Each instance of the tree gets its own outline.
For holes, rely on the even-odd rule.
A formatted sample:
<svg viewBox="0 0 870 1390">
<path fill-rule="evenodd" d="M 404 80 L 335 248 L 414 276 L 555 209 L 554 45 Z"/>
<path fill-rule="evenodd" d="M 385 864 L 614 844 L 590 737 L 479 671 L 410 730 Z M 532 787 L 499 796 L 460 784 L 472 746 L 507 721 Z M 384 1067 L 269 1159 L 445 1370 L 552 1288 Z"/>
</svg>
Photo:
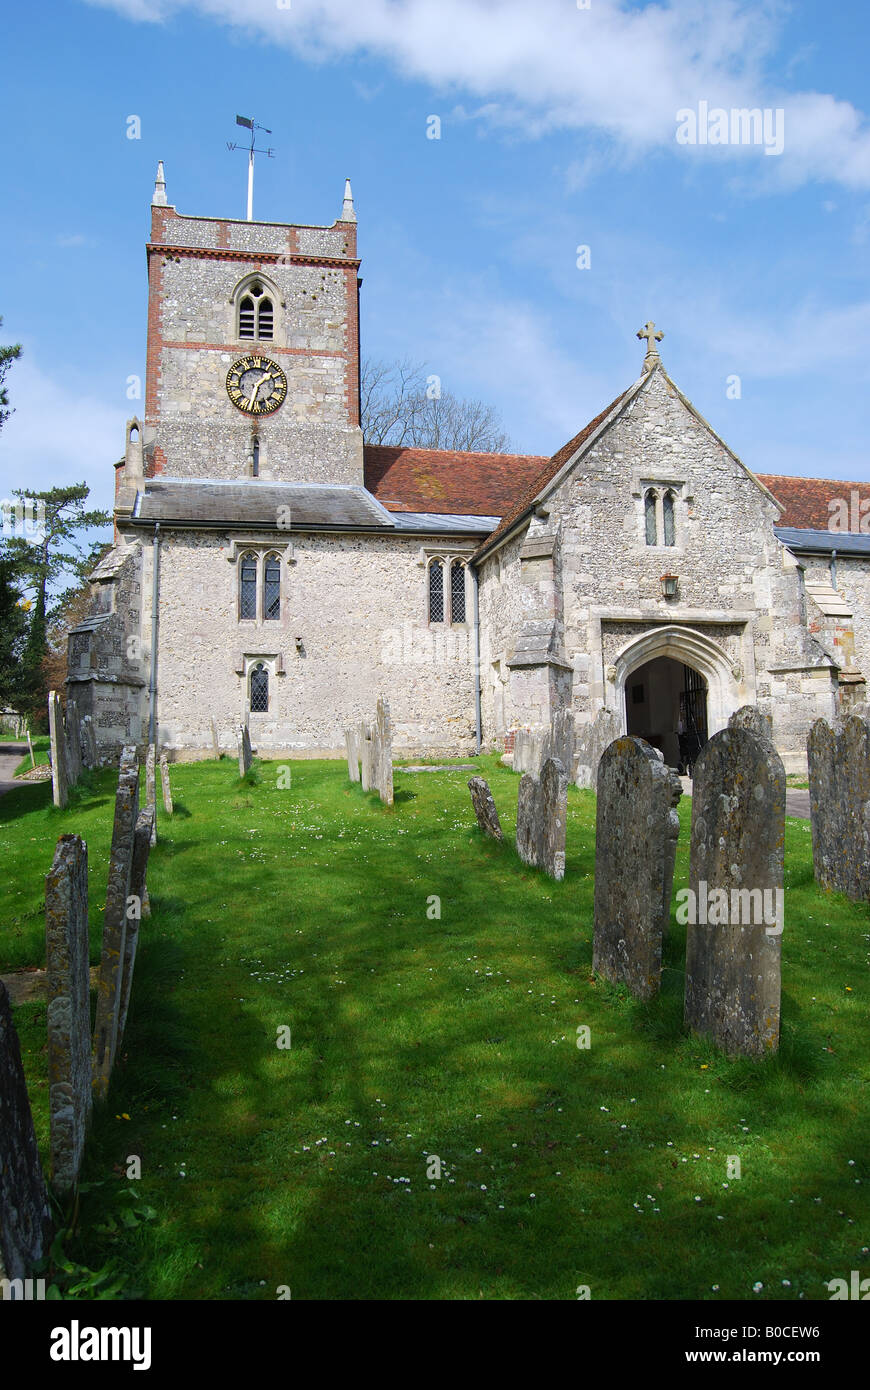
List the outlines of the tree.
<svg viewBox="0 0 870 1390">
<path fill-rule="evenodd" d="M 20 344 L 12 346 L 0 346 L 0 429 L 13 411 L 9 408 L 8 395 L 5 380 L 8 371 L 13 362 L 21 356 L 22 349 Z M 0 326 L 2 326 L 2 317 L 0 317 Z"/>
<path fill-rule="evenodd" d="M 49 687 L 45 664 L 49 653 L 48 626 L 76 593 L 94 566 L 98 554 L 104 551 L 104 542 L 82 543 L 79 533 L 110 524 L 111 515 L 105 510 L 84 508 L 91 489 L 83 482 L 29 494 L 17 489 L 14 496 L 38 505 L 42 511 L 36 537 L 16 536 L 7 542 L 7 553 L 14 562 L 30 603 L 30 620 L 21 660 L 16 707 L 30 718 L 41 720 Z M 76 581 L 59 591 L 59 586 L 66 576 Z"/>
<path fill-rule="evenodd" d="M 18 580 L 17 564 L 4 550 L 0 552 L 0 708 L 9 707 L 18 710 L 18 702 L 22 654 L 27 628 L 26 611 Z"/>
<path fill-rule="evenodd" d="M 406 359 L 392 363 L 366 360 L 363 364 L 361 376 L 361 422 L 366 443 L 373 444 L 464 451 L 505 452 L 510 449 L 510 440 L 503 430 L 497 411 L 478 400 L 458 398 L 452 391 L 442 390 L 438 376 L 427 375 L 425 366 Z"/>
</svg>

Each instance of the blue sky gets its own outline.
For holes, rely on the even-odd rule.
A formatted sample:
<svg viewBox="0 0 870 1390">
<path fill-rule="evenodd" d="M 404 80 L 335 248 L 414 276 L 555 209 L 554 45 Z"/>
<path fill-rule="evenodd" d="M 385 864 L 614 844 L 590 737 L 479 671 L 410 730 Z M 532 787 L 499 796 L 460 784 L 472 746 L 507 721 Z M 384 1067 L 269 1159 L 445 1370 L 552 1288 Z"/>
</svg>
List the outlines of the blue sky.
<svg viewBox="0 0 870 1390">
<path fill-rule="evenodd" d="M 1 340 L 23 342 L 25 355 L 8 377 L 15 415 L 0 436 L 0 492 L 85 478 L 103 503 L 111 499 L 112 463 L 122 453 L 128 375 L 145 373 L 145 249 L 156 160 L 165 161 L 168 198 L 183 214 L 245 216 L 245 157 L 226 150 L 238 111 L 270 126 L 277 158 L 257 162 L 256 218 L 329 224 L 340 213 L 344 177 L 351 176 L 359 221 L 363 354 L 388 360 L 407 355 L 440 375 L 446 387 L 497 406 L 516 451 L 550 454 L 638 376 L 644 351 L 634 334 L 650 317 L 666 332 L 661 354 L 675 382 L 754 470 L 868 480 L 867 399 L 870 353 L 870 131 L 866 54 L 870 46 L 870 7 L 864 1 L 664 0 L 659 5 L 611 0 L 449 0 L 182 0 L 66 0 L 5 13 L 3 62 L 7 134 L 0 235 Z M 768 156 L 761 145 L 680 145 L 676 113 L 700 104 L 783 110 L 783 153 Z M 441 139 L 425 138 L 431 115 L 441 119 Z M 141 120 L 141 139 L 127 139 L 128 116 Z M 577 268 L 577 246 L 589 246 L 590 269 Z M 740 399 L 726 394 L 731 375 L 740 376 Z"/>
</svg>

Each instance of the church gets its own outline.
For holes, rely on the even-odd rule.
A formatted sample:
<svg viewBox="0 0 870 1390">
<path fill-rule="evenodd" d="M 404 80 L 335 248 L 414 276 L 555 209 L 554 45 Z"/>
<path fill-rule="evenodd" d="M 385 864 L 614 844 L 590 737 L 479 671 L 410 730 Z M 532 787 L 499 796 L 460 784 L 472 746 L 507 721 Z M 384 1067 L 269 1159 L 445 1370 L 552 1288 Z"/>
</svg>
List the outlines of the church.
<svg viewBox="0 0 870 1390">
<path fill-rule="evenodd" d="M 346 726 L 372 716 L 379 694 L 390 700 L 396 755 L 466 756 L 481 750 L 510 752 L 518 730 L 546 727 L 559 709 L 574 712 L 574 780 L 588 785 L 602 731 L 640 734 L 685 772 L 702 744 L 748 702 L 772 715 L 774 739 L 789 772 L 804 772 L 806 735 L 813 720 L 846 712 L 865 700 L 870 657 L 870 536 L 831 521 L 861 515 L 859 484 L 756 474 L 739 459 L 666 373 L 654 323 L 640 330 L 640 376 L 551 457 L 368 446 L 360 424 L 360 286 L 356 215 L 348 182 L 340 215 L 329 227 L 185 216 L 168 202 L 161 163 L 150 210 L 145 418 L 128 421 L 124 457 L 115 466 L 114 546 L 91 575 L 92 610 L 69 634 L 67 693 L 94 722 L 102 759 L 115 759 L 122 744 L 154 742 L 176 760 L 235 753 L 241 724 L 262 757 L 341 756 Z"/>
</svg>

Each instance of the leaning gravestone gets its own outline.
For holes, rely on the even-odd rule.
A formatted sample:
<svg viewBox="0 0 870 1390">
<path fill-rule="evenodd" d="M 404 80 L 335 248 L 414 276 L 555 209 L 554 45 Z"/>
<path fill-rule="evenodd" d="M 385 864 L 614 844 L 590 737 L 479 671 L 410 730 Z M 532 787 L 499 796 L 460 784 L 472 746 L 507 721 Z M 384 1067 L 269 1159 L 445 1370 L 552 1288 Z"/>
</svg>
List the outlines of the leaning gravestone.
<svg viewBox="0 0 870 1390">
<path fill-rule="evenodd" d="M 0 980 L 0 1265 L 9 1279 L 23 1279 L 48 1250 L 53 1236 L 49 1205 L 23 1069 L 19 1042 L 5 985 Z"/>
<path fill-rule="evenodd" d="M 476 775 L 467 784 L 471 794 L 472 801 L 478 824 L 484 833 L 494 839 L 500 841 L 504 840 L 493 796 L 486 780 Z"/>
<path fill-rule="evenodd" d="M 129 889 L 127 922 L 126 927 L 118 1019 L 117 1042 L 119 1046 L 123 1037 L 130 1000 L 141 917 L 151 915 L 146 882 L 147 865 L 151 846 L 153 811 L 151 807 L 146 807 L 137 817 L 134 836 Z"/>
<path fill-rule="evenodd" d="M 174 811 L 167 754 L 162 752 L 159 759 L 161 780 L 162 795 L 164 810 L 170 818 L 174 815 Z"/>
<path fill-rule="evenodd" d="M 251 768 L 252 764 L 252 751 L 249 732 L 247 725 L 242 725 L 239 730 L 238 740 L 239 744 L 239 774 L 240 778 L 244 778 Z"/>
<path fill-rule="evenodd" d="M 746 705 L 733 712 L 729 718 L 728 728 L 742 728 L 753 734 L 763 742 L 772 743 L 773 739 L 772 717 L 764 713 L 756 705 Z"/>
<path fill-rule="evenodd" d="M 668 927 L 679 820 L 675 809 L 681 796 L 680 778 L 667 767 L 656 750 L 639 737 L 623 736 L 611 743 L 599 761 L 597 780 L 593 969 L 613 983 L 625 983 L 635 998 L 650 999 L 660 991 L 662 943 Z"/>
<path fill-rule="evenodd" d="M 620 721 L 616 711 L 608 708 L 601 708 L 592 720 L 578 727 L 576 731 L 576 772 L 575 783 L 580 788 L 594 788 L 597 784 L 597 774 L 600 761 L 606 748 L 620 736 Z"/>
<path fill-rule="evenodd" d="M 687 925 L 685 1019 L 688 1027 L 708 1036 L 727 1053 L 760 1057 L 778 1049 L 780 1020 L 782 900 L 786 779 L 782 762 L 774 747 L 743 728 L 726 728 L 709 740 L 694 766 L 690 868 L 689 919 Z"/>
<path fill-rule="evenodd" d="M 93 1078 L 95 1099 L 105 1099 L 116 1054 L 124 967 L 128 901 L 132 869 L 134 838 L 139 808 L 139 769 L 135 759 L 135 749 L 125 749 L 122 754 L 116 798 L 114 826 L 110 855 L 94 1039 Z"/>
<path fill-rule="evenodd" d="M 91 1041 L 90 1030 L 87 845 L 78 835 L 63 835 L 58 841 L 52 867 L 46 878 L 46 945 L 48 1068 L 52 1178 L 59 1193 L 70 1190 L 78 1177 L 92 1104 Z"/>
<path fill-rule="evenodd" d="M 532 773 L 523 773 L 519 782 L 516 833 L 516 847 L 518 855 L 522 862 L 532 867 L 538 867 L 540 863 L 540 783 Z"/>
<path fill-rule="evenodd" d="M 853 714 L 833 727 L 823 719 L 816 720 L 811 727 L 807 745 L 814 871 L 817 882 L 825 889 L 842 892 L 854 902 L 866 902 L 870 897 L 870 721 Z"/>
<path fill-rule="evenodd" d="M 393 764 L 392 759 L 392 731 L 389 704 L 382 696 L 378 698 L 376 710 L 376 765 L 375 770 L 376 784 L 382 803 L 389 806 L 394 804 Z"/>
<path fill-rule="evenodd" d="M 360 782 L 359 732 L 357 726 L 350 726 L 345 731 L 345 735 L 347 754 L 348 775 L 351 782 Z"/>
<path fill-rule="evenodd" d="M 68 783 L 63 712 L 57 692 L 51 691 L 48 696 L 48 707 L 53 800 L 54 805 L 61 808 L 66 807 L 68 800 Z"/>
<path fill-rule="evenodd" d="M 373 731 L 367 723 L 363 722 L 360 726 L 361 778 L 361 787 L 364 792 L 371 791 L 375 784 L 374 751 Z"/>
<path fill-rule="evenodd" d="M 153 809 L 152 834 L 152 845 L 156 843 L 157 837 L 157 803 L 156 780 L 156 747 L 155 743 L 150 743 L 147 748 L 146 759 L 146 806 Z"/>
</svg>

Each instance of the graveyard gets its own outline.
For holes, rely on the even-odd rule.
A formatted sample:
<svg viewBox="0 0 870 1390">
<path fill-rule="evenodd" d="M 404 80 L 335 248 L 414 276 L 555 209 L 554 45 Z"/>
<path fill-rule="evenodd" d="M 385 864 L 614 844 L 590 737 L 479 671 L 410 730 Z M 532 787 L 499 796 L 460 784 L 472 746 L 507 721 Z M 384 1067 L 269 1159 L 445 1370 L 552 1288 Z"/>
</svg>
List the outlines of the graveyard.
<svg viewBox="0 0 870 1390">
<path fill-rule="evenodd" d="M 596 792 L 567 786 L 564 862 L 551 874 L 515 852 L 519 777 L 491 755 L 432 771 L 393 769 L 391 803 L 350 777 L 343 761 L 212 761 L 171 766 L 173 817 L 158 809 L 158 836 L 147 865 L 151 915 L 141 921 L 132 997 L 107 1096 L 93 1107 L 67 1255 L 78 1270 L 111 1269 L 120 1299 L 273 1299 L 283 1287 L 306 1299 L 509 1299 L 828 1300 L 827 1281 L 866 1266 L 868 1163 L 866 992 L 870 907 L 815 884 L 810 821 L 785 819 L 780 1047 L 762 1056 L 733 1056 L 684 1026 L 687 929 L 672 908 L 689 880 L 691 798 L 680 798 L 670 921 L 661 952 L 659 993 L 644 999 L 594 969 Z M 34 971 L 46 963 L 46 878 L 61 834 L 86 840 L 91 968 L 100 966 L 118 768 L 85 772 L 62 808 L 53 805 L 51 783 L 20 787 L 0 799 L 0 975 L 24 985 L 12 1006 L 45 1173 L 50 1142 L 45 1000 Z M 469 792 L 472 774 L 486 779 L 504 839 L 481 832 Z M 629 881 L 638 869 L 629 851 L 612 869 Z M 662 781 L 662 805 L 670 814 L 674 795 Z"/>
</svg>

